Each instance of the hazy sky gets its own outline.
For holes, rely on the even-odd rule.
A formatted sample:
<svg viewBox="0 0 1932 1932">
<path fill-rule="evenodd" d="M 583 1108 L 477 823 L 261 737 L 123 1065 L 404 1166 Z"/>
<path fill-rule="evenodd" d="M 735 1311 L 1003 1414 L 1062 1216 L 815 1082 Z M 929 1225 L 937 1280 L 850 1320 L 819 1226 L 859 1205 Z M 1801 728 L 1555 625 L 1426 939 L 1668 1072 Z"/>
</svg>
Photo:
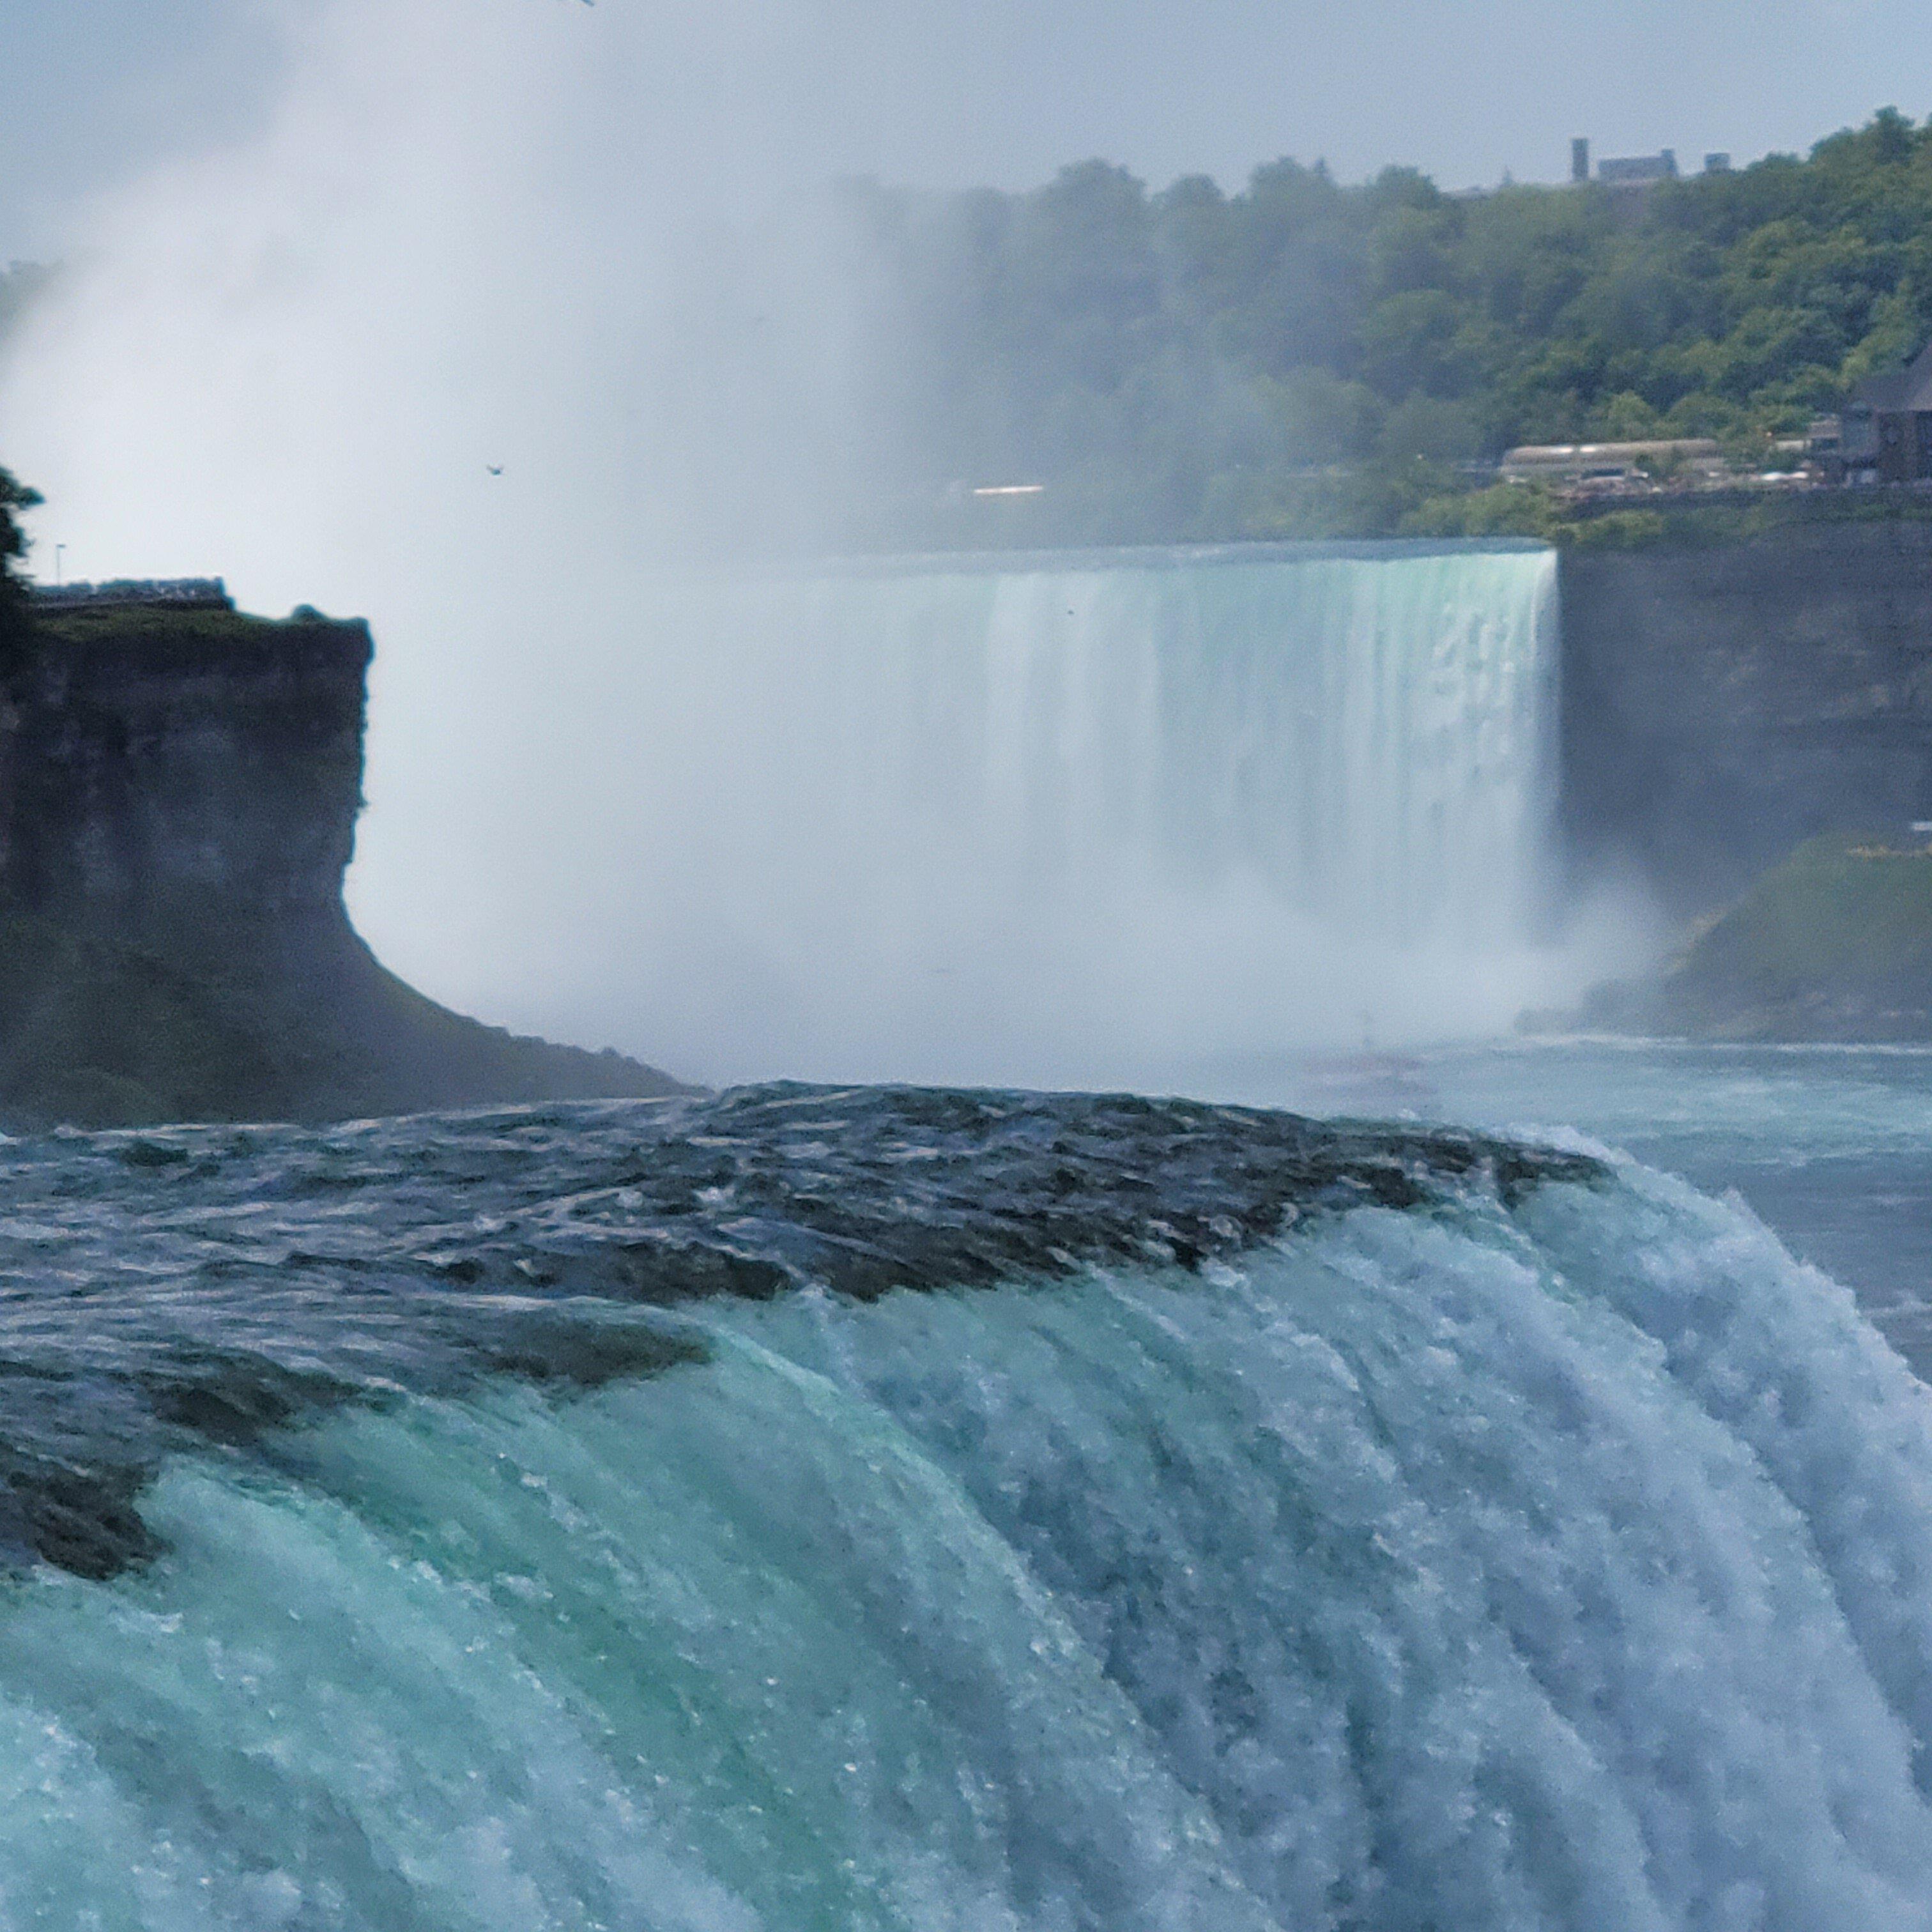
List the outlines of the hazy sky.
<svg viewBox="0 0 1932 1932">
<path fill-rule="evenodd" d="M 1236 185 L 1256 162 L 1283 154 L 1326 159 L 1346 177 L 1395 160 L 1418 164 L 1449 186 L 1562 176 L 1572 134 L 1592 135 L 1600 154 L 1675 148 L 1688 163 L 1717 148 L 1745 158 L 1796 148 L 1888 103 L 1918 118 L 1932 109 L 1922 0 L 772 0 L 772 12 L 809 22 L 818 61 L 799 77 L 826 169 L 932 184 L 1030 184 L 1063 162 L 1098 153 L 1159 182 L 1202 171 Z M 281 20 L 304 11 L 304 0 L 0 0 L 0 257 L 50 253 L 60 244 L 68 201 L 157 154 L 242 132 L 272 94 Z M 661 0 L 528 0 L 532 7 L 578 8 L 588 37 L 613 13 L 661 4 Z"/>
</svg>

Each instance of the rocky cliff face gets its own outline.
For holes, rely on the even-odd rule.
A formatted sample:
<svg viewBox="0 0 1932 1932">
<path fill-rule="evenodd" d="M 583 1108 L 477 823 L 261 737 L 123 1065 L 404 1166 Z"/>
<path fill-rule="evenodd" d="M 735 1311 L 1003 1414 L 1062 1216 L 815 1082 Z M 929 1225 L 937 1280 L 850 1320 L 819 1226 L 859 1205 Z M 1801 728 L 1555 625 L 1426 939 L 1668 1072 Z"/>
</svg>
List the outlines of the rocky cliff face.
<svg viewBox="0 0 1932 1932">
<path fill-rule="evenodd" d="M 1829 831 L 1897 836 L 1912 820 L 1932 820 L 1932 523 L 1889 520 L 1794 526 L 1754 541 L 1721 548 L 1573 554 L 1563 562 L 1563 814 L 1571 848 L 1585 867 L 1618 862 L 1641 873 L 1676 914 L 1689 916 L 1726 904 L 1804 838 Z"/>
<path fill-rule="evenodd" d="M 276 623 L 225 610 L 114 607 L 42 614 L 6 671 L 0 704 L 0 1117 L 98 1122 L 269 1116 L 322 1118 L 543 1099 L 632 1096 L 680 1090 L 667 1076 L 620 1058 L 519 1039 L 439 1008 L 381 968 L 350 924 L 341 896 L 361 794 L 368 627 L 304 614 Z"/>
<path fill-rule="evenodd" d="M 340 892 L 360 804 L 364 681 L 373 649 L 367 626 L 305 616 L 272 623 L 226 610 L 108 610 L 44 616 L 10 683 L 0 765 L 8 783 L 0 833 L 0 890 L 8 902 L 86 934 L 108 935 L 184 963 L 214 960 L 237 972 L 279 966 L 280 954 L 340 944 L 348 934 Z"/>
</svg>

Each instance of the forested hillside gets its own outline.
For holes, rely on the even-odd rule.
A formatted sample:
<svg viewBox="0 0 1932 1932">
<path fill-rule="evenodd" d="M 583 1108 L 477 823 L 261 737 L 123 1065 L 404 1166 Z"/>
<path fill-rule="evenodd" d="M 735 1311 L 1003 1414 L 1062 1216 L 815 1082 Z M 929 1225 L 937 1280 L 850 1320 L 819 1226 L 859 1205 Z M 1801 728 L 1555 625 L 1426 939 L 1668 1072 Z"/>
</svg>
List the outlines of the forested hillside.
<svg viewBox="0 0 1932 1932">
<path fill-rule="evenodd" d="M 1123 538 L 1376 532 L 1455 523 L 1458 513 L 1436 499 L 1477 487 L 1480 466 L 1516 442 L 1678 434 L 1719 436 L 1742 464 L 1932 334 L 1932 135 L 1889 110 L 1811 152 L 1642 190 L 1509 186 L 1480 196 L 1450 196 L 1408 169 L 1344 187 L 1318 165 L 1272 162 L 1234 194 L 1200 177 L 1154 192 L 1118 167 L 1083 163 L 1031 193 L 922 196 L 868 185 L 849 190 L 850 206 L 886 262 L 878 310 L 898 419 L 917 427 L 897 451 L 902 506 L 946 482 L 1042 481 L 1043 496 L 967 514 L 1058 535 Z M 1468 515 L 1493 525 L 1498 506 L 1486 502 Z"/>
<path fill-rule="evenodd" d="M 1199 176 L 1154 191 L 1122 169 L 1089 160 L 1028 193 L 926 194 L 861 182 L 840 190 L 850 253 L 844 266 L 867 317 L 849 475 L 862 477 L 844 539 L 858 547 L 1499 532 L 1574 534 L 1544 492 L 1489 488 L 1496 458 L 1516 442 L 1712 435 L 1747 469 L 1870 371 L 1898 362 L 1932 334 L 1932 132 L 1888 110 L 1811 151 L 1639 190 L 1509 185 L 1482 195 L 1449 195 L 1412 169 L 1344 186 L 1318 164 L 1272 161 L 1233 194 Z M 46 271 L 0 272 L 0 334 Z M 1038 496 L 976 500 L 975 484 L 1043 484 Z"/>
</svg>

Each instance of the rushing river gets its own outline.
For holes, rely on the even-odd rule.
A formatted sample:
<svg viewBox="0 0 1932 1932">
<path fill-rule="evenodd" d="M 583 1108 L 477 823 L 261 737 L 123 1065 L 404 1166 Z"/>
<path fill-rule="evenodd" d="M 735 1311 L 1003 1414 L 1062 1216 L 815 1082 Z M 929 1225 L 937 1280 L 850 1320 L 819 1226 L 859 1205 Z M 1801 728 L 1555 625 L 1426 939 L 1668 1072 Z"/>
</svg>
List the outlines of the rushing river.
<svg viewBox="0 0 1932 1932">
<path fill-rule="evenodd" d="M 1540 1156 L 1466 1133 L 1327 1126 L 1205 1105 L 772 1088 L 700 1102 L 530 1111 L 314 1130 L 207 1129 L 29 1140 L 0 1148 L 0 1412 L 9 1568 L 0 1619 L 0 1925 L 71 1928 L 678 1928 L 941 1932 L 1841 1932 L 1932 1924 L 1932 1401 L 1841 1288 L 1793 1257 L 1750 1210 L 1579 1139 Z M 1924 1135 L 1923 1062 L 1712 1061 L 1574 1048 L 1444 1056 L 1366 1074 L 1474 1118 L 1585 1124 L 1750 1195 L 1795 1144 L 1908 1169 Z M 1841 1216 L 1911 1268 L 1875 1196 Z"/>
<path fill-rule="evenodd" d="M 1867 1312 L 1923 1376 L 1932 1379 L 1932 1049 L 1897 1046 L 1784 1046 L 1582 1040 L 1513 1042 L 1324 1060 L 1230 1060 L 1186 1069 L 1179 1084 L 1222 1097 L 1328 1114 L 1350 1111 L 1472 1122 L 1532 1138 L 1577 1128 L 1720 1196 L 1734 1192 L 1798 1254 L 1856 1292 Z"/>
</svg>

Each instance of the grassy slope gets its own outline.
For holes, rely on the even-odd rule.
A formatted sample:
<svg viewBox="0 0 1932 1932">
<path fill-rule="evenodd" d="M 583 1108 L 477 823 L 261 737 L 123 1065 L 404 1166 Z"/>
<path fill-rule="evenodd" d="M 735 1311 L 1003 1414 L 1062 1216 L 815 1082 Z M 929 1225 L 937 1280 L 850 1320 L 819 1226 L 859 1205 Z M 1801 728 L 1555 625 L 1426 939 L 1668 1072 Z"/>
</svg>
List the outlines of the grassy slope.
<svg viewBox="0 0 1932 1932">
<path fill-rule="evenodd" d="M 1832 835 L 1807 841 L 1696 940 L 1662 989 L 1663 1018 L 1675 1029 L 1709 1036 L 1748 1039 L 1920 1039 L 1932 1037 L 1932 848 L 1899 851 L 1880 840 Z"/>
<path fill-rule="evenodd" d="M 171 646 L 205 644 L 231 646 L 244 642 L 271 643 L 295 630 L 336 630 L 341 624 L 309 610 L 275 620 L 236 610 L 208 606 L 170 608 L 164 604 L 92 606 L 84 605 L 35 609 L 34 626 L 40 634 L 65 644 L 84 644 L 104 639 L 126 639 L 137 643 L 144 655 L 166 655 Z"/>
</svg>

